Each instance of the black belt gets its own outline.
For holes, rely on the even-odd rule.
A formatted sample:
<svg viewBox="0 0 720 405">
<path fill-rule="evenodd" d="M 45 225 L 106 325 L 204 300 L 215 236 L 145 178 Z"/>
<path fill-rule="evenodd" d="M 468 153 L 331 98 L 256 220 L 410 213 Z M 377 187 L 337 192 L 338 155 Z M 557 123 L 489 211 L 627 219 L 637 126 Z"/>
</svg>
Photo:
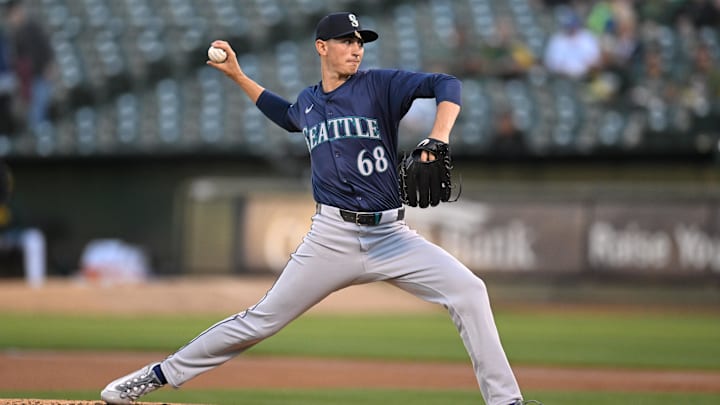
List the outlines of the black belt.
<svg viewBox="0 0 720 405">
<path fill-rule="evenodd" d="M 365 213 L 361 213 L 355 212 L 339 209 L 340 214 L 343 219 L 347 222 L 354 223 L 358 225 L 377 225 L 381 223 L 383 212 Z M 404 219 L 404 215 L 405 211 L 403 207 L 397 210 L 397 216 L 396 220 L 400 220 Z"/>
</svg>

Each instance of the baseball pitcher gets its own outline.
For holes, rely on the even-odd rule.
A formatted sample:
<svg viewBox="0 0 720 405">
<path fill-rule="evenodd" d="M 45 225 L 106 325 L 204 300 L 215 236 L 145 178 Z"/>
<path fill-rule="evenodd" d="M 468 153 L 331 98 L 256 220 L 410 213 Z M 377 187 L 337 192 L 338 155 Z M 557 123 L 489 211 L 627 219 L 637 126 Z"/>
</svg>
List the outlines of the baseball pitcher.
<svg viewBox="0 0 720 405">
<path fill-rule="evenodd" d="M 385 281 L 422 299 L 446 307 L 470 356 L 482 396 L 488 405 L 523 404 L 522 395 L 502 347 L 483 281 L 443 249 L 427 241 L 406 225 L 403 205 L 430 207 L 450 200 L 452 188 L 449 138 L 461 105 L 461 82 L 452 76 L 436 73 L 420 73 L 398 70 L 359 70 L 366 44 L 376 40 L 378 33 L 362 27 L 356 14 L 341 12 L 324 16 L 317 25 L 314 47 L 320 61 L 321 81 L 303 90 L 292 103 L 258 84 L 244 73 L 231 46 L 225 41 L 213 41 L 212 46 L 225 52 L 217 62 L 207 61 L 234 81 L 268 118 L 289 132 L 296 132 L 305 139 L 311 158 L 313 196 L 317 204 L 310 229 L 271 289 L 252 307 L 218 322 L 167 358 L 111 382 L 100 394 L 109 403 L 128 404 L 166 384 L 177 387 L 200 374 L 217 367 L 274 334 L 333 292 L 355 284 Z M 437 108 L 433 129 L 410 155 L 402 159 L 398 158 L 398 129 L 400 121 L 416 98 L 436 98 Z"/>
</svg>

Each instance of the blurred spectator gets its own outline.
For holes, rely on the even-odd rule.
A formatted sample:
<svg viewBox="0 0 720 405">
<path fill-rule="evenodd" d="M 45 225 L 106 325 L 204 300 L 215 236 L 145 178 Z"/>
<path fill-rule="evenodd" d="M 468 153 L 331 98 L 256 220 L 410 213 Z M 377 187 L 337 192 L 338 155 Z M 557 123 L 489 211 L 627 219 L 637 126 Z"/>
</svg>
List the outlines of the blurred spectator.
<svg viewBox="0 0 720 405">
<path fill-rule="evenodd" d="M 714 59 L 710 49 L 706 44 L 700 43 L 696 48 L 693 60 L 693 68 L 683 85 L 682 96 L 682 102 L 694 115 L 694 132 L 698 134 L 709 134 L 720 135 L 720 128 L 718 124 L 720 120 L 720 68 L 718 61 Z"/>
<path fill-rule="evenodd" d="M 637 28 L 637 21 L 634 9 L 630 0 L 615 0 L 611 1 L 602 1 L 595 4 L 588 17 L 588 25 L 591 29 L 598 36 L 601 50 L 601 69 L 593 76 L 591 81 L 590 92 L 594 99 L 604 101 L 610 101 L 627 90 L 631 83 L 630 70 L 626 67 L 632 64 L 639 55 L 640 45 Z"/>
<path fill-rule="evenodd" d="M 583 78 L 592 71 L 601 65 L 601 53 L 599 41 L 593 33 L 582 26 L 579 16 L 573 11 L 569 9 L 563 9 L 559 17 L 560 29 L 550 37 L 544 56 L 544 63 L 549 72 L 577 79 Z"/>
<path fill-rule="evenodd" d="M 650 147 L 660 147 L 669 151 L 687 143 L 690 138 L 689 133 L 693 124 L 690 110 L 682 103 L 680 80 L 674 76 L 670 64 L 673 61 L 663 58 L 661 45 L 651 43 L 644 48 L 642 68 L 636 75 L 635 84 L 630 92 L 632 105 L 646 113 L 647 121 L 647 139 L 651 142 Z"/>
<path fill-rule="evenodd" d="M 0 159 L 0 232 L 7 227 L 10 221 L 9 201 L 12 188 L 12 179 L 8 167 Z"/>
<path fill-rule="evenodd" d="M 525 139 L 525 135 L 514 123 L 512 112 L 509 108 L 501 108 L 494 116 L 493 134 L 489 146 L 489 151 L 492 157 L 496 157 L 514 159 L 526 156 L 527 151 Z"/>
<path fill-rule="evenodd" d="M 10 56 L 9 45 L 0 25 L 0 135 L 9 135 L 14 133 L 13 96 L 16 82 L 14 73 L 11 65 Z"/>
<path fill-rule="evenodd" d="M 674 27 L 674 32 L 678 42 L 678 50 L 684 60 L 683 62 L 687 62 L 691 60 L 696 48 L 698 44 L 698 29 L 687 14 L 681 14 L 675 21 Z"/>
<path fill-rule="evenodd" d="M 703 43 L 696 50 L 694 62 L 695 69 L 691 77 L 694 77 L 705 82 L 703 87 L 707 90 L 708 99 L 713 101 L 716 103 L 720 103 L 720 61 L 717 60 L 718 55 L 714 57 L 709 46 Z"/>
<path fill-rule="evenodd" d="M 603 35 L 614 22 L 613 12 L 609 1 L 597 1 L 592 7 L 587 18 L 587 26 L 595 35 Z"/>
<path fill-rule="evenodd" d="M 456 76 L 461 77 L 468 76 L 473 77 L 478 76 L 483 74 L 483 70 L 484 62 L 482 58 L 482 44 L 480 39 L 475 36 L 474 32 L 470 29 L 469 25 L 462 22 L 458 24 L 456 32 L 456 43 L 454 47 L 454 55 L 449 60 L 452 64 L 447 71 Z"/>
<path fill-rule="evenodd" d="M 635 54 L 639 45 L 637 29 L 637 20 L 631 0 L 614 0 L 612 1 L 602 1 L 595 4 L 588 17 L 588 26 L 599 39 L 604 66 L 624 66 Z"/>
<path fill-rule="evenodd" d="M 27 113 L 27 125 L 32 130 L 48 120 L 52 89 L 50 78 L 50 71 L 53 61 L 53 54 L 48 36 L 41 25 L 28 13 L 23 0 L 7 0 L 6 5 L 6 19 L 8 23 L 14 65 L 20 85 L 20 95 Z"/>
<path fill-rule="evenodd" d="M 23 271 L 21 253 L 14 232 L 10 230 L 11 220 L 10 198 L 12 191 L 12 176 L 9 168 L 0 158 L 0 277 L 22 277 Z"/>
<path fill-rule="evenodd" d="M 608 40 L 607 47 L 605 48 L 606 54 L 606 64 L 613 66 L 624 66 L 636 56 L 640 47 L 636 25 L 633 19 L 616 19 L 615 23 L 611 28 L 612 35 Z"/>
<path fill-rule="evenodd" d="M 12 269 L 21 267 L 15 263 L 19 260 L 14 260 L 17 252 L 16 245 L 11 239 L 9 230 L 11 222 L 10 197 L 12 192 L 12 177 L 9 167 L 0 159 L 0 267 L 3 271 L 0 274 L 5 276 L 9 275 L 13 275 Z"/>
<path fill-rule="evenodd" d="M 680 15 L 686 15 L 696 27 L 701 27 L 705 26 L 713 28 L 716 28 L 720 26 L 720 0 L 689 0 L 679 8 L 678 13 Z"/>
<path fill-rule="evenodd" d="M 498 17 L 495 27 L 495 35 L 481 48 L 480 53 L 482 64 L 482 73 L 486 75 L 498 77 L 505 79 L 511 79 L 526 74 L 535 62 L 535 57 L 527 45 L 519 41 L 519 37 L 516 33 L 511 19 L 506 17 Z"/>
<path fill-rule="evenodd" d="M 13 222 L 10 206 L 10 199 L 13 189 L 13 178 L 9 167 L 0 160 L 0 271 L 0 275 L 13 275 L 11 269 L 18 252 L 21 256 L 19 267 L 31 287 L 40 287 L 44 282 L 46 274 L 45 236 L 40 230 L 32 228 L 18 228 Z"/>
<path fill-rule="evenodd" d="M 659 24 L 666 25 L 672 24 L 679 10 L 683 7 L 687 0 L 672 0 L 656 1 L 635 1 L 635 7 L 638 15 L 641 20 L 648 21 Z"/>
<path fill-rule="evenodd" d="M 636 72 L 633 79 L 634 85 L 632 91 L 632 99 L 635 104 L 644 107 L 648 107 L 655 101 L 661 101 L 672 100 L 677 94 L 675 82 L 669 74 L 669 69 L 665 65 L 660 46 L 655 44 L 650 44 L 644 48 L 642 59 Z"/>
</svg>

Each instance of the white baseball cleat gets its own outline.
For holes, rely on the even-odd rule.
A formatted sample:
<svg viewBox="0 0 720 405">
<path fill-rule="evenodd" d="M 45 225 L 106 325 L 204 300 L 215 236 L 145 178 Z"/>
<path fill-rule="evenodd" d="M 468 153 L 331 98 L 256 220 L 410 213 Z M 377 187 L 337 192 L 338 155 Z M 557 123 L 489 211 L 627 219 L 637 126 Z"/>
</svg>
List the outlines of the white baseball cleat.
<svg viewBox="0 0 720 405">
<path fill-rule="evenodd" d="M 141 369 L 113 381 L 104 388 L 101 393 L 101 399 L 110 404 L 131 404 L 136 401 L 139 397 L 154 391 L 163 386 L 163 384 L 153 370 L 153 368 L 160 363 L 152 363 Z"/>
</svg>

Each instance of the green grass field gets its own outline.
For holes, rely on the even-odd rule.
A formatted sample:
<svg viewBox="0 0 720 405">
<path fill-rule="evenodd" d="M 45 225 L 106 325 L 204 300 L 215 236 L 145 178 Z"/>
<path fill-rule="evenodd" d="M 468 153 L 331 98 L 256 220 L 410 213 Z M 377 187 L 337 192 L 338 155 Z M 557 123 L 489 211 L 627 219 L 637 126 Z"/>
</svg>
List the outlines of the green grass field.
<svg viewBox="0 0 720 405">
<path fill-rule="evenodd" d="M 535 312 L 501 312 L 495 317 L 510 361 L 525 364 L 574 365 L 584 366 L 720 370 L 720 315 L 702 314 L 577 314 L 566 314 Z M 422 315 L 381 316 L 304 316 L 292 323 L 275 336 L 252 349 L 248 354 L 421 360 L 428 361 L 468 361 L 460 339 L 448 317 L 439 313 Z M 0 314 L 0 349 L 118 350 L 171 352 L 221 318 L 212 316 L 172 317 L 100 317 Z"/>
<path fill-rule="evenodd" d="M 507 352 L 513 364 L 561 365 L 598 367 L 720 370 L 720 314 L 607 313 L 554 313 L 528 310 L 524 311 L 498 311 L 496 319 Z M 467 355 L 448 316 L 438 313 L 424 315 L 346 316 L 308 315 L 297 320 L 275 336 L 252 349 L 247 355 L 317 356 L 386 359 L 410 359 L 426 361 L 467 361 Z M 221 318 L 210 316 L 176 317 L 104 317 L 25 315 L 0 313 L 0 350 L 118 350 L 171 352 Z M 477 391 L 293 390 L 194 391 L 195 390 L 162 390 L 147 397 L 148 401 L 196 402 L 223 404 L 476 404 L 481 400 Z M 525 396 L 542 400 L 546 405 L 583 404 L 720 404 L 720 394 L 679 393 L 675 394 L 530 391 Z M 24 392 L 0 391 L 0 397 L 87 399 L 97 398 L 97 392 Z"/>
<path fill-rule="evenodd" d="M 478 405 L 482 401 L 477 391 L 407 391 L 385 390 L 205 390 L 161 390 L 144 397 L 142 401 L 153 402 L 177 402 L 225 405 L 407 405 Z M 716 405 L 720 396 L 709 394 L 681 393 L 663 394 L 658 393 L 586 392 L 569 392 L 531 391 L 525 393 L 527 398 L 539 398 L 546 405 L 654 405 L 662 404 L 675 405 Z M 28 392 L 24 391 L 6 392 L 0 391 L 0 398 L 21 398 L 87 400 L 98 396 L 98 391 L 42 392 Z"/>
</svg>

